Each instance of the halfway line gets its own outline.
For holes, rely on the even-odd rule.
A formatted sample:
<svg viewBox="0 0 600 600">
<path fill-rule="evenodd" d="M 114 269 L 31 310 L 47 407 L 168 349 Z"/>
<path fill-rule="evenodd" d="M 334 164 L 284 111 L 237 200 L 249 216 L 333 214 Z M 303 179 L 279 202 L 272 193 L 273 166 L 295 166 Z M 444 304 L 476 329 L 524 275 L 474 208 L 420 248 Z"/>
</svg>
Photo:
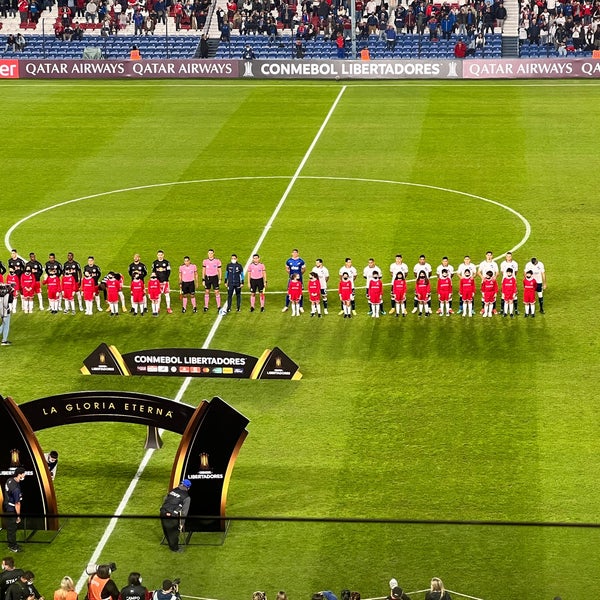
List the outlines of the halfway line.
<svg viewBox="0 0 600 600">
<path fill-rule="evenodd" d="M 285 191 L 264 228 L 258 240 L 250 254 L 243 270 L 247 270 L 253 254 L 257 253 L 274 221 L 280 211 L 319 139 L 346 89 L 343 85 L 322 124 L 290 181 Z M 111 520 L 94 551 L 88 563 L 97 563 L 98 559 L 114 530 L 118 521 L 118 517 L 122 514 L 138 483 L 154 451 L 150 448 L 145 454 L 136 473 L 119 504 L 114 516 Z M 223 315 L 220 310 L 202 346 L 202 350 L 208 348 L 214 337 L 223 318 Z M 180 402 L 191 381 L 191 377 L 186 377 L 183 382 L 174 400 Z M 77 583 L 76 588 L 77 594 L 81 591 L 88 578 L 85 568 Z"/>
</svg>

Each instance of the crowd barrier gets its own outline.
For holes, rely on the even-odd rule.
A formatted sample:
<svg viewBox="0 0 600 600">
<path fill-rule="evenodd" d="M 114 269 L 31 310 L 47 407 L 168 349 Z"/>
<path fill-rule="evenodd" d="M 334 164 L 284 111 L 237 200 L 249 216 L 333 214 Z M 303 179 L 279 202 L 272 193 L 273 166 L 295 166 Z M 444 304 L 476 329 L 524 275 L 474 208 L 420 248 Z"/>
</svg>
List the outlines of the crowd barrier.
<svg viewBox="0 0 600 600">
<path fill-rule="evenodd" d="M 10 59 L 0 60 L 0 79 L 208 79 L 284 79 L 349 80 L 442 79 L 555 79 L 577 78 L 592 79 L 600 78 L 600 59 L 562 59 L 422 60 L 388 60 L 366 61 L 332 60 L 185 60 L 181 59 L 151 60 L 28 60 Z"/>
</svg>

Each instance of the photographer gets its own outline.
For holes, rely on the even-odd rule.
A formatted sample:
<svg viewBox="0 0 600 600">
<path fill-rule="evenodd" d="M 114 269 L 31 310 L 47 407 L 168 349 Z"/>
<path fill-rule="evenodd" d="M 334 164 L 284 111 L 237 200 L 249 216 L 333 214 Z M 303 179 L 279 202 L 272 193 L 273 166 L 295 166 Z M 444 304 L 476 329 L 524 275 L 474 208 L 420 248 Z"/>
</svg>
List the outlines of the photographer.
<svg viewBox="0 0 600 600">
<path fill-rule="evenodd" d="M 88 600 L 118 600 L 119 595 L 119 591 L 115 583 L 111 578 L 111 574 L 116 569 L 116 565 L 113 563 L 109 564 L 97 565 L 95 571 L 92 569 L 88 582 Z M 90 573 L 89 567 L 87 572 Z"/>
<path fill-rule="evenodd" d="M 180 600 L 180 596 L 179 594 L 178 587 L 180 580 L 176 579 L 172 581 L 168 579 L 165 579 L 162 584 L 162 590 L 156 590 L 152 596 L 152 600 Z"/>
<path fill-rule="evenodd" d="M 2 335 L 1 345 L 6 346 L 11 345 L 11 343 L 8 339 L 10 324 L 10 320 L 12 305 L 14 298 L 14 289 L 12 284 L 0 284 L 0 332 Z"/>
</svg>

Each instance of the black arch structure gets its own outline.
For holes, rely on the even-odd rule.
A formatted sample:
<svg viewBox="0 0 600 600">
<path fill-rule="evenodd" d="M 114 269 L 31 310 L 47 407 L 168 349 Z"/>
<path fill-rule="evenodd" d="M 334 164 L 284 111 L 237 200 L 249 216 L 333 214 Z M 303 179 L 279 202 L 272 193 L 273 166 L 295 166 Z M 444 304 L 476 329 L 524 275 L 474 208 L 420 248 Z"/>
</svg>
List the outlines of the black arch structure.
<svg viewBox="0 0 600 600">
<path fill-rule="evenodd" d="M 24 511 L 36 515 L 57 515 L 58 511 L 53 483 L 40 445 L 34 432 L 62 425 L 89 422 L 127 422 L 147 426 L 152 430 L 163 429 L 180 434 L 182 438 L 176 454 L 169 482 L 169 489 L 176 486 L 183 477 L 192 480 L 190 514 L 215 516 L 211 519 L 190 519 L 186 526 L 188 531 L 212 531 L 225 529 L 225 506 L 230 477 L 239 451 L 247 434 L 246 427 L 249 420 L 217 396 L 210 401 L 203 400 L 197 408 L 157 396 L 132 392 L 106 391 L 83 391 L 46 397 L 19 405 L 10 397 L 0 398 L 0 421 L 3 425 L 0 440 L 0 477 L 8 478 L 17 466 L 26 467 L 29 476 L 21 484 L 24 496 Z M 57 517 L 36 517 L 28 522 L 33 529 L 57 530 L 59 526 Z"/>
</svg>

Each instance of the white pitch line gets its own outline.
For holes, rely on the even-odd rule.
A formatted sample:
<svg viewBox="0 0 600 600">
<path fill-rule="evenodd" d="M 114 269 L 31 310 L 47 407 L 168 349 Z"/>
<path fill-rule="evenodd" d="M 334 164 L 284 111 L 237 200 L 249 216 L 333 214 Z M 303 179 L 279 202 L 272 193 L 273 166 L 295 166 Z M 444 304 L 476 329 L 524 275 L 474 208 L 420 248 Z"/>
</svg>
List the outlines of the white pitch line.
<svg viewBox="0 0 600 600">
<path fill-rule="evenodd" d="M 293 187 L 338 104 L 346 88 L 345 85 L 340 91 L 321 126 L 290 181 L 285 191 L 264 228 L 247 261 L 244 270 L 245 272 L 253 254 L 258 251 L 274 221 L 288 197 L 290 192 Z M 87 564 L 97 562 L 115 528 L 119 517 L 124 511 L 154 451 L 151 449 L 146 452 L 134 477 L 128 487 L 115 512 Z M 223 318 L 220 311 L 202 346 L 204 350 L 210 345 Z M 191 381 L 191 377 L 186 377 L 183 382 L 174 400 L 180 402 Z M 76 585 L 76 591 L 80 593 L 87 580 L 88 576 L 84 569 Z"/>
</svg>

